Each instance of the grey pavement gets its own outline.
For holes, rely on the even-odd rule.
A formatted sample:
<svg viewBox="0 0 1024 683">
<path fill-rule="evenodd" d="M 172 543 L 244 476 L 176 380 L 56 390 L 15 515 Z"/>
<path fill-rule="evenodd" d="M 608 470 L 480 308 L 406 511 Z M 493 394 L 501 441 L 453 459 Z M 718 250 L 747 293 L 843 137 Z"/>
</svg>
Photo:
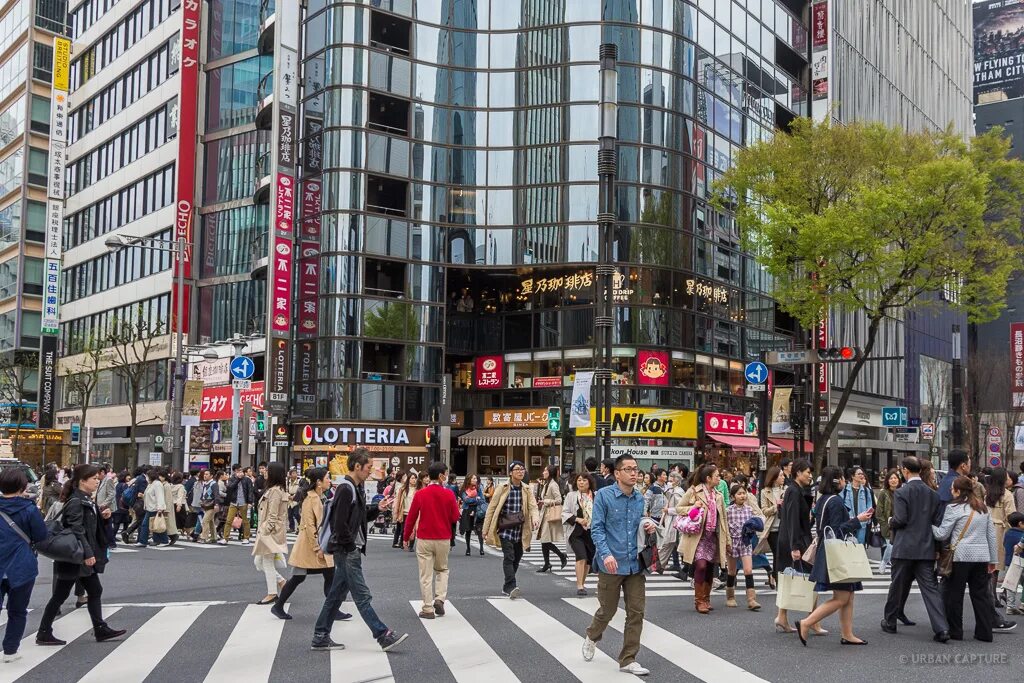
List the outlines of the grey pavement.
<svg viewBox="0 0 1024 683">
<path fill-rule="evenodd" d="M 488 681 L 628 681 L 613 662 L 621 643 L 621 611 L 601 642 L 595 662 L 583 663 L 579 652 L 582 634 L 596 605 L 595 598 L 577 599 L 571 575 L 536 574 L 539 547 L 525 559 L 518 576 L 524 599 L 512 602 L 500 596 L 501 562 L 494 552 L 466 557 L 461 541 L 452 552 L 449 614 L 429 622 L 418 618 L 419 597 L 414 554 L 392 549 L 389 540 L 373 537 L 364 564 L 378 614 L 392 628 L 411 637 L 391 653 L 382 653 L 357 615 L 351 622 L 335 624 L 333 637 L 348 649 L 331 653 L 309 651 L 312 626 L 322 602 L 322 578 L 311 575 L 290 600 L 291 621 L 282 622 L 269 615 L 269 608 L 252 605 L 265 591 L 262 575 L 252 566 L 250 547 L 195 547 L 185 542 L 176 550 L 149 549 L 115 553 L 104 577 L 104 600 L 111 625 L 130 629 L 123 642 L 98 644 L 91 638 L 85 609 L 74 610 L 72 597 L 55 625 L 55 634 L 72 642 L 58 650 L 36 648 L 32 639 L 49 592 L 50 570 L 44 560 L 33 597 L 22 661 L 0 666 L 0 682 L 84 681 L 170 683 L 234 680 L 257 681 Z M 652 681 L 873 681 L 927 681 L 957 678 L 1006 679 L 1024 667 L 1021 633 L 997 634 L 994 643 L 965 642 L 945 645 L 933 643 L 920 597 L 912 594 L 907 613 L 920 624 L 891 637 L 878 629 L 887 579 L 879 576 L 878 587 L 856 598 L 855 632 L 871 643 L 865 648 L 840 646 L 835 616 L 824 622 L 832 634 L 802 647 L 796 637 L 773 632 L 774 595 L 764 592 L 762 572 L 758 577 L 762 612 L 725 608 L 723 592 L 713 594 L 714 612 L 707 617 L 695 614 L 687 584 L 665 577 L 650 579 L 640 662 L 650 669 Z M 965 609 L 967 635 L 973 631 L 970 604 Z"/>
</svg>

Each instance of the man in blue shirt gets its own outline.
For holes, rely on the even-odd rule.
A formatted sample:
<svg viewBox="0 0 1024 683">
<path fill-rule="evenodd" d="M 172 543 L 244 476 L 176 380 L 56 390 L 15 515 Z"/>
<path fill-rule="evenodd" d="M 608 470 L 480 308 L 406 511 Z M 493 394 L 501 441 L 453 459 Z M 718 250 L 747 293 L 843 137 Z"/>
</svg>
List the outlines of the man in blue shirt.
<svg viewBox="0 0 1024 683">
<path fill-rule="evenodd" d="M 613 471 L 615 484 L 600 489 L 594 496 L 592 514 L 591 533 L 600 570 L 597 591 L 599 607 L 586 634 L 583 646 L 583 659 L 591 662 L 595 653 L 596 645 L 617 610 L 621 593 L 625 604 L 625 625 L 623 646 L 618 659 L 621 671 L 640 676 L 646 675 L 650 672 L 634 660 L 639 649 L 645 606 L 645 575 L 638 556 L 641 549 L 638 539 L 638 531 L 641 525 L 648 534 L 657 528 L 653 520 L 644 517 L 644 499 L 636 489 L 638 467 L 634 458 L 622 454 L 615 461 Z"/>
</svg>

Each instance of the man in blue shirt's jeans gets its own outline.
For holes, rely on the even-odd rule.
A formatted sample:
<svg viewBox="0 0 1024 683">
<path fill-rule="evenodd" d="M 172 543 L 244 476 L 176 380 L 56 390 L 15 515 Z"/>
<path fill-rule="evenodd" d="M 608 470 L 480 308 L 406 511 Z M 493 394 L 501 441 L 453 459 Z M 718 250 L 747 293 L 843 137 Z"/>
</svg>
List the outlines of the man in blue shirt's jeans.
<svg viewBox="0 0 1024 683">
<path fill-rule="evenodd" d="M 618 659 L 621 671 L 641 676 L 649 674 L 648 670 L 634 660 L 639 649 L 645 606 L 645 575 L 638 556 L 641 549 L 638 542 L 638 531 L 641 525 L 647 533 L 657 530 L 654 521 L 644 517 L 644 499 L 635 489 L 639 469 L 634 458 L 624 455 L 616 459 L 613 472 L 616 484 L 599 489 L 593 501 L 591 531 L 600 570 L 597 591 L 599 607 L 587 632 L 583 647 L 583 658 L 591 662 L 595 653 L 596 645 L 618 608 L 620 594 L 624 597 L 626 615 L 623 646 Z"/>
</svg>

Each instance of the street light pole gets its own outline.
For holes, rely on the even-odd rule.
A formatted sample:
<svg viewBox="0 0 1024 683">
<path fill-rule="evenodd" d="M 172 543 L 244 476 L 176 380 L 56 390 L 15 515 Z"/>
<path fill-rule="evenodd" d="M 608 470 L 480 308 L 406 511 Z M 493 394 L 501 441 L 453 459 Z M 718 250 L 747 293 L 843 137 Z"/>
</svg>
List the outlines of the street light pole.
<svg viewBox="0 0 1024 683">
<path fill-rule="evenodd" d="M 615 268 L 613 264 L 614 231 L 616 216 L 615 184 L 617 175 L 617 101 L 618 97 L 617 46 L 611 42 L 600 45 L 600 77 L 598 174 L 599 180 L 599 209 L 597 218 L 600 231 L 598 262 L 595 270 L 598 291 L 603 293 L 600 315 L 595 316 L 595 341 L 599 344 L 596 377 L 598 381 L 598 406 L 595 432 L 602 460 L 611 458 L 612 374 L 612 349 L 614 318 L 613 309 Z"/>
<path fill-rule="evenodd" d="M 953 324 L 952 329 L 952 426 L 952 449 L 962 449 L 963 437 L 963 376 L 961 364 L 962 359 L 961 350 L 961 336 L 959 324 Z"/>
<path fill-rule="evenodd" d="M 241 411 L 240 398 L 240 391 L 238 380 L 232 377 L 232 424 L 231 447 L 231 461 L 232 465 L 240 462 L 240 445 L 239 420 Z M 233 357 L 239 357 L 247 342 L 243 339 L 237 336 L 230 341 L 233 348 Z M 247 430 L 248 425 L 244 426 Z"/>
<path fill-rule="evenodd" d="M 176 341 L 175 360 L 174 395 L 170 417 L 170 434 L 172 438 L 172 464 L 181 463 L 183 473 L 188 471 L 188 463 L 184 461 L 182 414 L 185 370 L 183 366 L 183 351 L 184 341 L 183 337 L 184 305 L 184 267 L 186 255 L 186 239 L 179 237 L 175 246 L 177 266 L 176 272 L 177 290 L 175 320 Z"/>
</svg>

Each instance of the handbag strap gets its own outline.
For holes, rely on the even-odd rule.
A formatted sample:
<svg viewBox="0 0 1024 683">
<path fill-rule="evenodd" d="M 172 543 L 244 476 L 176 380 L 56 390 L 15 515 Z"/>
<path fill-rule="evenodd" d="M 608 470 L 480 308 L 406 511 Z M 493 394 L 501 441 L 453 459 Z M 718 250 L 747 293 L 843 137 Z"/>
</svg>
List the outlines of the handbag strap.
<svg viewBox="0 0 1024 683">
<path fill-rule="evenodd" d="M 27 534 L 23 531 L 11 517 L 1 510 L 0 514 L 4 519 L 21 539 L 30 546 L 32 545 L 31 541 Z"/>
<path fill-rule="evenodd" d="M 976 511 L 972 510 L 968 518 L 967 522 L 962 529 L 956 542 L 950 546 L 951 550 L 955 550 L 956 548 L 963 539 L 972 521 Z"/>
</svg>

